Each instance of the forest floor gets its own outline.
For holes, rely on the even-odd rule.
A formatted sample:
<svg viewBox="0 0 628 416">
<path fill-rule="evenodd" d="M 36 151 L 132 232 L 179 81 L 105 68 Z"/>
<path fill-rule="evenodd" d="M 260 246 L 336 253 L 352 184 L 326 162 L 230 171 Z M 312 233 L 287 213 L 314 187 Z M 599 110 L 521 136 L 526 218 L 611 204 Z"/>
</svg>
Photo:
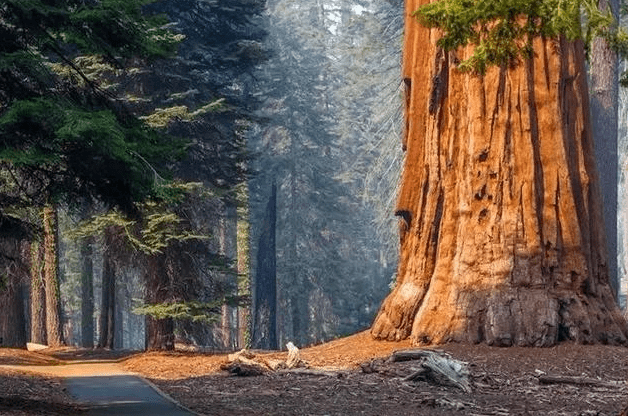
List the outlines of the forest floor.
<svg viewBox="0 0 628 416">
<path fill-rule="evenodd" d="M 13 364 L 63 365 L 72 362 L 115 358 L 120 368 L 144 376 L 173 398 L 199 414 L 210 415 L 537 415 L 619 415 L 628 405 L 628 348 L 623 347 L 564 344 L 550 348 L 499 348 L 482 345 L 449 344 L 434 349 L 469 364 L 471 391 L 467 392 L 455 387 L 432 384 L 424 381 L 408 381 L 405 377 L 418 369 L 416 360 L 386 364 L 383 360 L 397 350 L 411 349 L 409 342 L 384 342 L 371 340 L 367 332 L 344 338 L 301 350 L 301 358 L 307 362 L 309 371 L 269 371 L 260 376 L 244 377 L 231 376 L 220 368 L 228 362 L 228 355 L 180 351 L 168 353 L 117 353 L 69 348 L 45 350 L 37 353 L 11 349 L 0 349 L 0 365 Z M 34 375 L 0 368 L 0 415 L 20 416 L 33 415 L 79 415 L 86 411 L 66 394 L 59 379 L 53 376 Z M 255 352 L 262 361 L 286 360 L 287 353 Z"/>
</svg>

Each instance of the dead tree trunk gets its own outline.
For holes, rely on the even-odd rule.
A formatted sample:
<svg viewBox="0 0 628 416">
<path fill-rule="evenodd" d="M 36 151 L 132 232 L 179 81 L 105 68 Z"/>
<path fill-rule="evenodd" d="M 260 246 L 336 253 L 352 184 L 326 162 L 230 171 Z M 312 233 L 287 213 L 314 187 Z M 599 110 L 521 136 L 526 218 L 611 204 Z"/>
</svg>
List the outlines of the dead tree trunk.
<svg viewBox="0 0 628 416">
<path fill-rule="evenodd" d="M 400 220 L 400 260 L 396 287 L 383 304 L 371 330 L 375 338 L 398 340 L 411 337 L 415 345 L 454 341 L 485 342 L 492 345 L 550 346 L 564 339 L 580 342 L 626 343 L 628 328 L 616 305 L 610 288 L 598 178 L 594 158 L 583 44 L 562 39 L 533 39 L 534 58 L 509 67 L 490 68 L 484 76 L 458 72 L 455 64 L 469 55 L 470 49 L 447 53 L 436 47 L 439 32 L 421 27 L 410 14 L 420 6 L 421 0 L 408 0 L 403 74 L 408 90 L 406 114 L 405 163 L 397 209 Z"/>
</svg>

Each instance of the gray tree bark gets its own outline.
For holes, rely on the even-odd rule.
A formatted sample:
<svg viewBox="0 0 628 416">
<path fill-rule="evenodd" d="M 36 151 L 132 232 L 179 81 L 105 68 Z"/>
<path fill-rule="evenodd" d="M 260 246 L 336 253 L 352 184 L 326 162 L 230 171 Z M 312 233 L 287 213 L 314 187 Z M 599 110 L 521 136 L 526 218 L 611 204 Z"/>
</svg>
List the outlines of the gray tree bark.
<svg viewBox="0 0 628 416">
<path fill-rule="evenodd" d="M 618 59 L 617 55 L 602 38 L 595 38 L 592 45 L 589 75 L 590 83 L 590 104 L 592 119 L 592 128 L 595 144 L 595 151 L 600 180 L 600 184 L 603 201 L 603 211 L 608 253 L 608 265 L 610 284 L 617 299 L 619 289 L 617 235 L 618 170 Z M 618 18 L 619 4 L 617 0 L 600 0 L 599 5 L 601 9 L 611 8 L 613 15 Z"/>
<path fill-rule="evenodd" d="M 81 346 L 87 348 L 93 348 L 94 344 L 94 325 L 93 321 L 94 309 L 93 271 L 93 238 L 85 238 L 81 243 L 80 252 L 82 262 L 81 279 Z"/>
<path fill-rule="evenodd" d="M 277 303 L 276 270 L 276 233 L 277 211 L 277 186 L 273 183 L 264 221 L 262 233 L 259 237 L 257 259 L 257 270 L 254 287 L 253 319 L 252 326 L 252 343 L 255 348 L 266 349 L 277 349 L 277 328 L 276 323 Z"/>
</svg>

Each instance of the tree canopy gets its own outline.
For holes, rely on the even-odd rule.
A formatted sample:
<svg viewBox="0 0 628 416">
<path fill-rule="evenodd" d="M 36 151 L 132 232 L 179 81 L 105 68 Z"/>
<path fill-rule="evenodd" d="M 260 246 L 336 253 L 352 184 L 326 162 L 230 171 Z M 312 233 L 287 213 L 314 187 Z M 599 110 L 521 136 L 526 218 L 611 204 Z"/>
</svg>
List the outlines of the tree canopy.
<svg viewBox="0 0 628 416">
<path fill-rule="evenodd" d="M 582 39 L 588 44 L 596 36 L 604 37 L 610 44 L 621 52 L 625 50 L 628 38 L 625 32 L 619 29 L 610 9 L 603 10 L 599 8 L 596 0 L 477 0 L 441 0 L 420 7 L 414 14 L 424 26 L 431 28 L 436 27 L 443 31 L 443 36 L 437 43 L 446 50 L 453 50 L 466 45 L 474 45 L 473 55 L 459 64 L 459 70 L 475 70 L 483 74 L 487 66 L 508 64 L 520 58 L 529 56 L 532 52 L 532 39 L 537 36 L 553 37 L 561 34 L 571 40 Z"/>
<path fill-rule="evenodd" d="M 57 1 L 35 0 L 28 1 L 8 0 L 0 8 L 0 35 L 3 41 L 0 47 L 0 156 L 2 205 L 12 204 L 31 205 L 57 200 L 73 200 L 88 196 L 129 211 L 133 209 L 133 202 L 154 194 L 158 166 L 163 169 L 169 161 L 183 154 L 184 142 L 158 133 L 130 113 L 104 85 L 102 80 L 85 72 L 77 63 L 77 56 L 95 56 L 104 65 L 121 68 L 130 57 L 154 58 L 167 56 L 175 50 L 178 38 L 164 27 L 164 16 L 143 16 L 142 7 L 147 0 Z"/>
</svg>

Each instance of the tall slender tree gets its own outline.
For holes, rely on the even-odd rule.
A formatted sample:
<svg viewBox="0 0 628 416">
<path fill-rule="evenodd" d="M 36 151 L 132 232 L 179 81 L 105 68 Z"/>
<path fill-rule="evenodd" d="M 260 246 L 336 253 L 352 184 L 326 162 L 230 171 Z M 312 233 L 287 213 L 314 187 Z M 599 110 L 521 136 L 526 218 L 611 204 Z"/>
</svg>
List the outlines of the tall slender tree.
<svg viewBox="0 0 628 416">
<path fill-rule="evenodd" d="M 31 342 L 45 345 L 47 343 L 46 330 L 46 319 L 45 296 L 43 274 L 43 252 L 41 243 L 36 239 L 32 240 L 30 246 L 30 289 L 31 287 L 30 300 L 31 329 L 30 338 Z"/>
<path fill-rule="evenodd" d="M 94 279 L 93 254 L 93 249 L 94 237 L 89 237 L 80 242 L 81 270 L 81 347 L 93 348 L 94 344 L 94 290 L 93 285 Z"/>
<path fill-rule="evenodd" d="M 589 69 L 591 97 L 591 111 L 592 129 L 595 141 L 595 148 L 602 193 L 605 230 L 608 252 L 608 266 L 611 285 L 616 298 L 619 292 L 618 253 L 617 213 L 618 207 L 618 115 L 619 93 L 619 59 L 618 54 L 612 47 L 607 40 L 602 37 L 598 37 L 592 40 Z M 601 10 L 610 10 L 615 18 L 619 17 L 619 2 L 615 0 L 600 0 L 598 4 Z"/>
<path fill-rule="evenodd" d="M 43 248 L 44 252 L 43 275 L 45 294 L 46 325 L 47 345 L 54 347 L 60 346 L 64 344 L 62 328 L 60 296 L 60 288 L 58 260 L 59 247 L 58 240 L 58 227 L 57 208 L 54 206 L 46 206 L 43 210 Z"/>
<path fill-rule="evenodd" d="M 115 310 L 116 301 L 115 297 L 116 291 L 116 270 L 115 257 L 117 249 L 116 244 L 116 230 L 111 226 L 104 229 L 104 248 L 102 274 L 101 297 L 99 324 L 99 336 L 98 347 L 103 348 L 113 349 L 115 340 L 116 311 Z"/>
</svg>

